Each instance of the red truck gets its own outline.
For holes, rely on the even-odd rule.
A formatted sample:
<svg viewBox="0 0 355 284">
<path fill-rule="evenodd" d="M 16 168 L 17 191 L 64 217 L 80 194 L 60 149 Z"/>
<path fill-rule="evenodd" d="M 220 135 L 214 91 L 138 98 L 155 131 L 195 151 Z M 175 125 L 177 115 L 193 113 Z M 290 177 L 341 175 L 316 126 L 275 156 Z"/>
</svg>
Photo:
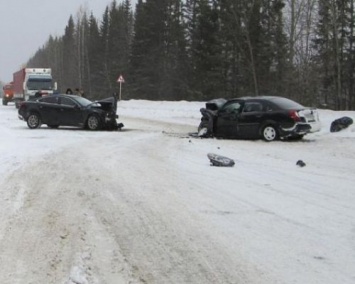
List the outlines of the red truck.
<svg viewBox="0 0 355 284">
<path fill-rule="evenodd" d="M 13 101 L 13 93 L 14 95 L 13 88 L 13 82 L 11 82 L 3 86 L 3 93 L 2 104 L 6 106 L 8 103 Z"/>
</svg>

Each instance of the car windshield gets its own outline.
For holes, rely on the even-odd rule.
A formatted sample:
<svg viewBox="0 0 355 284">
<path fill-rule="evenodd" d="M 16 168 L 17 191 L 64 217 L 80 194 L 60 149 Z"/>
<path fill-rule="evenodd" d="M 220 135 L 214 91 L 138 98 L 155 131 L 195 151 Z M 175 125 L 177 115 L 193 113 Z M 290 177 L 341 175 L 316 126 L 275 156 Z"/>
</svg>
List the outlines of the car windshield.
<svg viewBox="0 0 355 284">
<path fill-rule="evenodd" d="M 30 77 L 27 83 L 27 86 L 29 90 L 52 90 L 53 86 L 52 85 L 52 78 L 50 77 L 45 78 L 39 77 Z"/>
<path fill-rule="evenodd" d="M 78 103 L 83 106 L 87 106 L 91 104 L 93 104 L 95 103 L 83 97 L 77 97 L 75 98 Z"/>
<path fill-rule="evenodd" d="M 229 102 L 225 104 L 221 110 L 221 112 L 230 113 L 239 113 L 239 112 L 241 108 L 241 103 L 238 101 L 232 101 L 234 102 Z"/>
<path fill-rule="evenodd" d="M 283 98 L 279 97 L 281 98 L 276 98 L 271 101 L 274 103 L 282 109 L 301 109 L 305 107 L 296 102 L 286 98 Z"/>
</svg>

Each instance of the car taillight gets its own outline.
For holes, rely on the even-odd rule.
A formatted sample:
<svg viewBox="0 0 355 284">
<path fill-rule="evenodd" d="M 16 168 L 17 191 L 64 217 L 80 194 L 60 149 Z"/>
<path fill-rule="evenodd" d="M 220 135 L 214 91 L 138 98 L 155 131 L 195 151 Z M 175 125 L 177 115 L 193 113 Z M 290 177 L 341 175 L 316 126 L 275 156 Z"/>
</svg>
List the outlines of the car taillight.
<svg viewBox="0 0 355 284">
<path fill-rule="evenodd" d="M 295 122 L 300 121 L 301 121 L 301 119 L 297 111 L 293 110 L 289 111 L 289 113 L 290 118 L 292 118 Z"/>
</svg>

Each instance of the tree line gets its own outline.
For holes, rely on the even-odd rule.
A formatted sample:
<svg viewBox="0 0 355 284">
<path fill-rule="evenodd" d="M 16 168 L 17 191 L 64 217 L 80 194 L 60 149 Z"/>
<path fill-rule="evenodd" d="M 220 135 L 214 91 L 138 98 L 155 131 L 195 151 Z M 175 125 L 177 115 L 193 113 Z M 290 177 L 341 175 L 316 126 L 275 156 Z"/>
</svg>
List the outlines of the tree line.
<svg viewBox="0 0 355 284">
<path fill-rule="evenodd" d="M 139 0 L 133 9 L 129 0 L 118 3 L 114 0 L 106 9 L 100 19 L 80 9 L 75 17 L 70 16 L 63 35 L 59 37 L 50 36 L 48 40 L 27 63 L 27 67 L 51 67 L 55 78 L 63 92 L 68 87 L 82 87 L 89 98 L 100 99 L 118 91 L 117 77 L 121 74 L 125 79 L 122 91 L 122 99 L 172 100 L 204 101 L 215 98 L 230 98 L 244 96 L 271 95 L 288 97 L 306 105 L 329 108 L 337 110 L 355 109 L 355 61 L 354 0 Z"/>
</svg>

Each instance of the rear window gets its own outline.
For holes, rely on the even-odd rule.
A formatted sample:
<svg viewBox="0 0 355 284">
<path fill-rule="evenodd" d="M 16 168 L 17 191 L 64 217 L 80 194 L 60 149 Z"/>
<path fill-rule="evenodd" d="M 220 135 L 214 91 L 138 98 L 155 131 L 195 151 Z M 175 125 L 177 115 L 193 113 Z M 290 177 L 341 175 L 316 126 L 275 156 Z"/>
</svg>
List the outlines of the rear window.
<svg viewBox="0 0 355 284">
<path fill-rule="evenodd" d="M 282 109 L 301 109 L 305 107 L 296 102 L 286 98 L 280 98 L 282 97 L 278 98 L 272 99 L 272 102 Z"/>
</svg>

